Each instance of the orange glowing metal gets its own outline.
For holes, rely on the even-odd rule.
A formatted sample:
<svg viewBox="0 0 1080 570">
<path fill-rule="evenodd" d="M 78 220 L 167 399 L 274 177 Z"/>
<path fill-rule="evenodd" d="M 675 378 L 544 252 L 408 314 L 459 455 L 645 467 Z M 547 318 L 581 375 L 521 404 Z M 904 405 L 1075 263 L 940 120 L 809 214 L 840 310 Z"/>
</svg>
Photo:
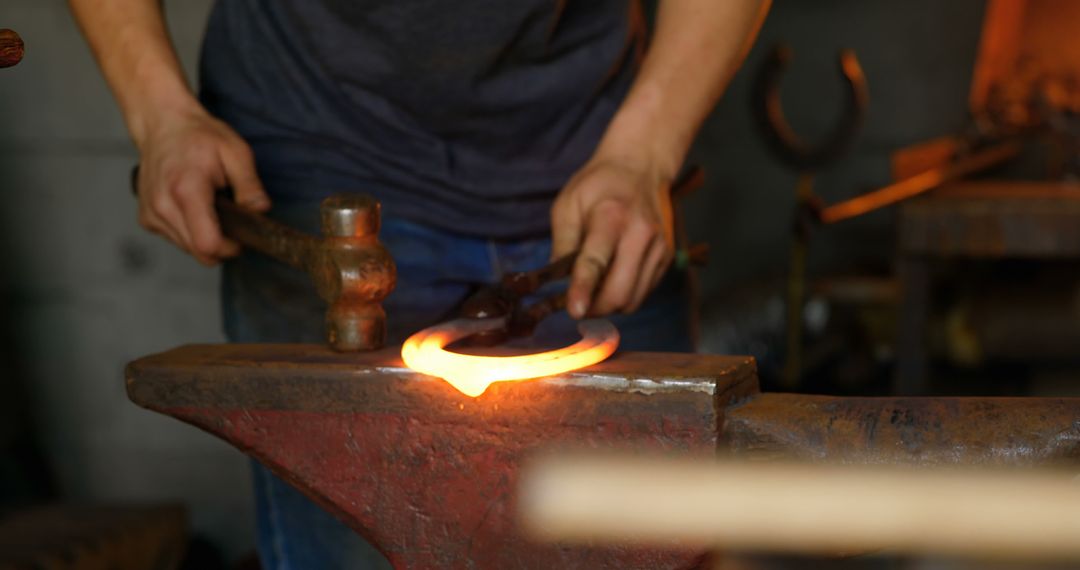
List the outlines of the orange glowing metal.
<svg viewBox="0 0 1080 570">
<path fill-rule="evenodd" d="M 535 378 L 567 372 L 603 361 L 616 350 L 619 340 L 619 332 L 609 321 L 601 319 L 586 320 L 579 323 L 580 341 L 572 345 L 556 350 L 517 356 L 485 356 L 456 353 L 445 350 L 446 346 L 467 336 L 502 326 L 505 321 L 500 319 L 460 319 L 420 331 L 406 340 L 402 348 L 402 357 L 406 365 L 414 370 L 442 378 L 466 395 L 474 397 L 481 395 L 491 383 Z"/>
</svg>

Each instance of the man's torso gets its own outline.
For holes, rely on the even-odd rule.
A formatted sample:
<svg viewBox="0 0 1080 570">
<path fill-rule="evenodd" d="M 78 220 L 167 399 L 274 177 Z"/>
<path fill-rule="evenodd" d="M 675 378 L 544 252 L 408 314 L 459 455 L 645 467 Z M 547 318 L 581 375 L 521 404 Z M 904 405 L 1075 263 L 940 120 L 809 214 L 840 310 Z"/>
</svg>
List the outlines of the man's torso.
<svg viewBox="0 0 1080 570">
<path fill-rule="evenodd" d="M 629 0 L 397 0 L 219 0 L 208 29 L 202 66 L 203 98 L 209 108 L 234 126 L 252 144 L 269 191 L 276 196 L 312 197 L 340 190 L 370 191 L 383 202 L 387 214 L 469 234 L 512 237 L 547 231 L 547 206 L 562 184 L 589 157 L 632 81 L 641 39 L 637 5 Z"/>
</svg>

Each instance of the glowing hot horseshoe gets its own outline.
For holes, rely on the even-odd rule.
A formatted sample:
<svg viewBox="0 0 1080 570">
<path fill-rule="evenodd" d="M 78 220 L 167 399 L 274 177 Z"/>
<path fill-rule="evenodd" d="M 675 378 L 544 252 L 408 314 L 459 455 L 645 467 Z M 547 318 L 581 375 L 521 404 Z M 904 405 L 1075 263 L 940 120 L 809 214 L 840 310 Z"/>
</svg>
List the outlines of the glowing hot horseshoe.
<svg viewBox="0 0 1080 570">
<path fill-rule="evenodd" d="M 535 378 L 557 374 L 577 369 L 603 361 L 616 350 L 619 340 L 618 330 L 606 319 L 593 319 L 581 321 L 578 328 L 583 338 L 576 343 L 560 349 L 518 356 L 490 356 L 468 355 L 445 350 L 446 346 L 467 336 L 502 326 L 504 318 L 490 319 L 458 319 L 420 331 L 406 340 L 402 348 L 402 357 L 406 365 L 413 370 L 440 377 L 465 394 L 474 397 L 481 395 L 491 383 Z"/>
</svg>

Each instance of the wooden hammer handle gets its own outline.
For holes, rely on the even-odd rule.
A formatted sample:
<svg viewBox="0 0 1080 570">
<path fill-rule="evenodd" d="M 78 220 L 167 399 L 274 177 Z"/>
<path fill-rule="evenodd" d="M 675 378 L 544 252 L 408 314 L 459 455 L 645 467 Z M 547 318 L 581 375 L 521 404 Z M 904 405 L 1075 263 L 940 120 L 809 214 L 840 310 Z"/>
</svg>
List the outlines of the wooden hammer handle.
<svg viewBox="0 0 1080 570">
<path fill-rule="evenodd" d="M 0 68 L 4 68 L 14 66 L 22 60 L 25 52 L 25 47 L 23 41 L 17 33 L 9 29 L 0 29 Z"/>
<path fill-rule="evenodd" d="M 215 195 L 215 207 L 222 233 L 242 246 L 267 255 L 298 269 L 308 270 L 315 254 L 317 242 L 317 238 L 269 218 L 264 215 L 243 209 L 233 200 L 231 189 L 222 189 Z M 131 192 L 138 197 L 138 175 L 140 167 L 136 165 L 132 170 L 130 178 Z"/>
<path fill-rule="evenodd" d="M 940 471 L 769 463 L 699 462 L 633 458 L 566 457 L 541 461 L 524 474 L 521 501 L 525 525 L 536 538 L 561 542 L 638 543 L 656 546 L 676 544 L 723 548 L 817 553 L 862 552 L 884 548 L 892 551 L 1004 558 L 1080 558 L 1080 482 L 1066 472 Z"/>
<path fill-rule="evenodd" d="M 309 269 L 316 251 L 317 238 L 257 213 L 248 211 L 240 207 L 227 192 L 219 192 L 215 199 L 215 208 L 223 234 L 237 242 L 242 246 L 267 255 L 298 269 L 305 270 Z"/>
</svg>

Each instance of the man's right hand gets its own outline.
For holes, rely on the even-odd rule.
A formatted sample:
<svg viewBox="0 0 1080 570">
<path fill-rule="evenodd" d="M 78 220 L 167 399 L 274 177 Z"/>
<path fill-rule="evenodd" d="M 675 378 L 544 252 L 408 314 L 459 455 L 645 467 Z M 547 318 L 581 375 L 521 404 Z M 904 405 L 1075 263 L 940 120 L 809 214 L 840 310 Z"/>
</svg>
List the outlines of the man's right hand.
<svg viewBox="0 0 1080 570">
<path fill-rule="evenodd" d="M 147 0 L 69 0 L 72 9 L 119 103 L 129 130 L 140 154 L 141 165 L 136 183 L 139 200 L 139 220 L 142 226 L 165 237 L 206 265 L 212 265 L 239 252 L 238 244 L 223 237 L 214 207 L 214 194 L 217 189 L 232 187 L 236 201 L 243 207 L 258 212 L 268 210 L 270 203 L 257 176 L 251 149 L 236 132 L 209 114 L 198 102 L 187 83 L 166 29 L 161 3 Z"/>
<path fill-rule="evenodd" d="M 200 108 L 190 111 L 161 115 L 155 124 L 148 125 L 136 142 L 142 157 L 136 183 L 139 200 L 139 222 L 145 229 L 163 236 L 190 254 L 202 264 L 210 266 L 239 253 L 239 245 L 222 234 L 214 206 L 214 197 L 217 189 L 231 187 L 238 205 L 258 213 L 270 208 L 270 202 L 258 178 L 251 149 L 235 131 Z"/>
</svg>

